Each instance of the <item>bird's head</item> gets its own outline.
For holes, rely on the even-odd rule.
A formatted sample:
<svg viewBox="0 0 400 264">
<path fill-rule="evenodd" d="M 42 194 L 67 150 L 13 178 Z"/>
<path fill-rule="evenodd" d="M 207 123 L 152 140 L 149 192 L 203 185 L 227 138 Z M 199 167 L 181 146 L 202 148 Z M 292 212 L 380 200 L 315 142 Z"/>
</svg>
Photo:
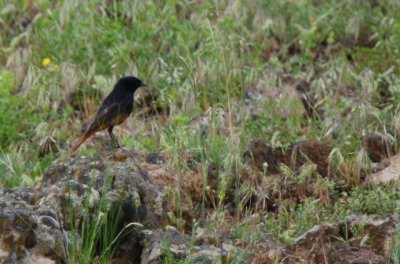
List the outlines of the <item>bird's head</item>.
<svg viewBox="0 0 400 264">
<path fill-rule="evenodd" d="M 127 89 L 132 92 L 134 93 L 137 89 L 143 86 L 147 86 L 141 80 L 133 76 L 127 76 L 119 79 L 115 87 L 115 88 L 122 89 Z"/>
</svg>

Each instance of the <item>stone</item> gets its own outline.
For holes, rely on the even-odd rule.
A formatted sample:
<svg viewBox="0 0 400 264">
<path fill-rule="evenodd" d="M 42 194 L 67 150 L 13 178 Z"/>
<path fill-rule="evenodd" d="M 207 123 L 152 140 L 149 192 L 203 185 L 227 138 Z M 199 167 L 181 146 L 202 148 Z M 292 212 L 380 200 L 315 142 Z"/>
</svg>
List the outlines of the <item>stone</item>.
<svg viewBox="0 0 400 264">
<path fill-rule="evenodd" d="M 325 224 L 314 226 L 293 241 L 293 245 L 289 255 L 294 255 L 305 261 L 309 261 L 319 263 L 388 263 L 392 249 L 392 237 L 396 229 L 395 222 L 392 217 L 385 217 L 373 215 L 351 215 L 345 220 L 336 224 Z"/>
<path fill-rule="evenodd" d="M 190 263 L 217 263 L 221 261 L 224 263 L 228 263 L 236 257 L 239 251 L 235 246 L 227 243 L 223 243 L 219 246 L 210 244 L 192 245 L 190 236 L 186 234 L 181 233 L 173 227 L 166 226 L 165 231 L 158 230 L 146 239 L 141 261 L 142 264 L 153 264 L 164 263 L 164 259 L 168 257 L 177 260 L 181 260 L 185 259 L 190 261 Z"/>
<path fill-rule="evenodd" d="M 26 197 L 26 189 L 14 190 L 16 191 L 4 190 L 0 191 L 0 263 L 52 263 L 64 261 L 66 258 L 65 241 L 65 234 L 63 230 L 59 228 L 60 226 L 59 222 L 55 219 L 50 220 L 48 216 L 40 216 L 37 211 L 35 205 L 26 202 L 31 199 L 24 200 L 20 197 Z"/>
<path fill-rule="evenodd" d="M 101 207 L 102 212 L 121 216 L 112 218 L 116 222 L 112 224 L 122 229 L 116 230 L 117 234 L 126 226 L 136 223 L 134 231 L 130 232 L 126 240 L 133 242 L 134 246 L 141 244 L 145 236 L 138 226 L 142 226 L 150 229 L 159 228 L 166 220 L 166 206 L 167 202 L 164 197 L 163 187 L 154 184 L 150 182 L 146 171 L 140 169 L 132 152 L 126 150 L 123 159 L 114 156 L 105 160 L 88 157 L 70 157 L 64 160 L 57 160 L 50 166 L 39 184 L 31 189 L 23 188 L 15 190 L 0 190 L 0 263 L 53 263 L 64 263 L 67 258 L 67 247 L 70 242 L 67 234 L 72 229 L 79 227 L 84 219 L 95 217 Z M 123 254 L 124 250 L 122 248 L 117 251 Z M 129 247 L 124 251 L 131 251 Z M 141 251 L 135 254 L 140 256 Z"/>
</svg>

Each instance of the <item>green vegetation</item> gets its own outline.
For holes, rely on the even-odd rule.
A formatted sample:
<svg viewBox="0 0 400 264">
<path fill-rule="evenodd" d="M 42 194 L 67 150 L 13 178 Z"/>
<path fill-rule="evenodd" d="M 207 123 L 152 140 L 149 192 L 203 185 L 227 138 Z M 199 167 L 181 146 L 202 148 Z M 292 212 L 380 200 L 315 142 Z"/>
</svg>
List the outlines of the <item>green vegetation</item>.
<svg viewBox="0 0 400 264">
<path fill-rule="evenodd" d="M 228 189 L 234 178 L 244 170 L 243 155 L 249 142 L 256 137 L 285 148 L 292 143 L 301 140 L 314 140 L 325 142 L 333 149 L 330 156 L 332 169 L 347 186 L 342 190 L 335 189 L 327 182 L 321 182 L 321 189 L 327 190 L 337 203 L 324 202 L 316 197 L 310 197 L 299 203 L 288 199 L 276 200 L 274 206 L 279 212 L 261 210 L 263 225 L 243 224 L 223 227 L 235 238 L 246 241 L 249 246 L 257 244 L 257 238 L 267 234 L 284 243 L 290 243 L 294 237 L 316 224 L 341 220 L 352 213 L 393 214 L 399 210 L 399 185 L 363 187 L 360 175 L 371 172 L 371 161 L 365 151 L 361 136 L 372 132 L 383 133 L 399 130 L 400 68 L 400 6 L 397 0 L 369 1 L 317 1 L 295 0 L 253 1 L 162 1 L 74 0 L 54 1 L 46 0 L 30 1 L 0 0 L 0 187 L 34 186 L 54 159 L 68 156 L 68 147 L 80 134 L 82 126 L 95 112 L 100 99 L 109 92 L 118 77 L 134 74 L 150 85 L 156 94 L 160 115 L 145 117 L 134 114 L 125 125 L 127 131 L 117 133 L 123 146 L 145 153 L 164 151 L 170 157 L 170 165 L 183 181 L 190 169 L 187 160 L 192 157 L 205 171 L 211 163 L 223 172 L 218 175 L 218 193 L 214 205 L 215 212 L 205 223 L 210 226 L 222 226 L 227 215 L 223 203 L 231 198 L 236 213 L 244 217 L 254 213 L 244 205 L 254 196 L 266 195 L 254 186 L 233 184 L 236 196 L 228 197 Z M 71 263 L 92 263 L 94 243 L 99 243 L 98 229 L 111 230 L 102 247 L 110 254 L 110 245 L 116 235 L 114 228 L 107 225 L 109 215 L 101 207 L 98 220 L 84 220 L 90 228 L 83 229 L 85 240 L 81 241 L 84 251 L 72 253 Z M 315 106 L 323 109 L 323 115 L 305 119 L 305 110 L 288 77 L 308 81 L 316 99 Z M 172 186 L 177 210 L 171 213 L 171 221 L 179 230 L 185 225 L 181 209 L 181 190 Z M 300 175 L 288 170 L 286 176 L 296 178 L 296 184 L 305 185 L 316 170 L 310 167 Z M 80 151 L 85 154 L 96 155 L 104 144 L 96 144 L 96 149 L 82 146 Z M 398 233 L 395 237 L 394 263 L 399 263 L 400 240 Z M 204 175 L 202 215 L 206 218 L 204 204 L 208 182 Z M 45 144 L 47 138 L 54 139 L 56 147 L 46 151 Z M 106 263 L 112 257 L 107 255 L 98 260 Z M 173 263 L 172 257 L 168 255 L 165 263 Z M 248 237 L 249 229 L 257 236 Z"/>
</svg>

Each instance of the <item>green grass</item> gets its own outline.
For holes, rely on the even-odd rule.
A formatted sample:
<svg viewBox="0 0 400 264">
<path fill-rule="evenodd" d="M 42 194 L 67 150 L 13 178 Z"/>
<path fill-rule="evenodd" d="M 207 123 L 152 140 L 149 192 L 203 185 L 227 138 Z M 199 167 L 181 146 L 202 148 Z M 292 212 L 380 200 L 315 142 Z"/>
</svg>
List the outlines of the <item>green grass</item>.
<svg viewBox="0 0 400 264">
<path fill-rule="evenodd" d="M 307 139 L 323 141 L 336 150 L 330 154 L 334 169 L 347 182 L 353 182 L 357 187 L 344 194 L 328 187 L 330 195 L 341 201 L 333 205 L 311 197 L 299 205 L 287 200 L 279 200 L 275 206 L 281 208 L 280 212 L 263 212 L 265 228 L 258 231 L 274 235 L 274 239 L 287 243 L 313 225 L 329 221 L 337 221 L 352 213 L 392 214 L 398 210 L 398 186 L 375 186 L 368 189 L 359 186 L 360 171 L 370 171 L 371 164 L 363 148 L 361 136 L 369 132 L 399 131 L 400 125 L 398 116 L 400 49 L 400 33 L 399 4 L 396 0 L 372 1 L 242 1 L 110 1 L 102 0 L 76 1 L 33 1 L 33 9 L 26 8 L 27 1 L 0 0 L 0 187 L 34 186 L 54 159 L 67 156 L 68 146 L 78 138 L 83 124 L 93 115 L 100 100 L 109 92 L 117 78 L 130 74 L 137 75 L 152 87 L 157 95 L 157 105 L 170 111 L 167 120 L 157 116 L 145 119 L 134 114 L 126 124 L 129 132 L 118 135 L 124 146 L 146 153 L 164 151 L 170 156 L 170 166 L 183 182 L 188 171 L 187 158 L 192 156 L 205 171 L 211 162 L 224 170 L 219 176 L 217 201 L 214 209 L 225 218 L 224 207 L 228 199 L 234 199 L 233 204 L 238 215 L 247 215 L 246 208 L 241 202 L 241 194 L 264 194 L 253 186 L 234 185 L 234 195 L 229 196 L 229 184 L 243 172 L 242 156 L 248 142 L 255 138 L 261 138 L 276 146 L 287 146 L 295 141 Z M 282 77 L 286 74 L 302 80 L 312 80 L 311 86 L 324 110 L 324 118 L 305 120 L 301 102 Z M 101 238 L 95 237 L 97 230 L 82 230 L 94 236 L 81 242 L 86 251 L 81 255 L 71 252 L 74 260 L 87 263 L 95 258 L 92 245 Z M 174 224 L 183 229 L 181 189 L 172 187 L 177 210 L 171 213 Z M 43 139 L 53 137 L 60 152 L 41 155 Z M 258 243 L 245 236 L 245 227 L 233 226 L 230 232 L 251 244 Z M 71 94 L 81 90 L 79 111 L 70 105 Z M 108 218 L 99 216 L 98 223 L 94 227 L 104 229 Z M 100 151 L 82 146 L 82 153 L 95 155 Z M 202 214 L 208 224 L 216 224 L 205 213 L 203 197 Z M 381 91 L 386 88 L 391 93 L 388 101 L 381 97 Z M 202 193 L 206 196 L 208 182 L 203 175 Z M 34 21 L 27 27 L 22 26 L 27 17 Z M 247 92 L 253 93 L 254 101 L 248 101 Z M 105 261 L 111 259 L 111 251 L 107 251 Z M 392 256 L 398 259 L 398 245 Z M 339 166 L 345 166 L 349 171 L 340 171 Z M 110 242 L 116 234 L 109 231 Z M 51 59 L 48 65 L 42 64 L 46 58 Z M 265 55 L 270 48 L 274 51 L 270 56 Z M 166 263 L 174 262 L 167 256 Z"/>
</svg>

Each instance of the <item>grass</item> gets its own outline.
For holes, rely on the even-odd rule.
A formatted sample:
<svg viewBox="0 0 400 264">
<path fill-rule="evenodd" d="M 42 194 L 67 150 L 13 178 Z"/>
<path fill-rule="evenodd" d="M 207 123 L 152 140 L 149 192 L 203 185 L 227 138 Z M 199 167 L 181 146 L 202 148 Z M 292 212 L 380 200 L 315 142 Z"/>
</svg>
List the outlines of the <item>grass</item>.
<svg viewBox="0 0 400 264">
<path fill-rule="evenodd" d="M 318 199 L 310 197 L 300 204 L 285 199 L 276 201 L 281 212 L 258 212 L 264 216 L 260 232 L 270 234 L 277 240 L 287 243 L 313 225 L 329 221 L 338 221 L 350 213 L 391 214 L 398 210 L 398 185 L 367 188 L 360 186 L 361 171 L 370 171 L 371 163 L 363 147 L 361 135 L 372 132 L 398 131 L 400 124 L 398 116 L 400 50 L 398 46 L 400 34 L 399 4 L 395 0 L 375 1 L 254 1 L 250 3 L 243 1 L 108 1 L 104 0 L 74 1 L 34 1 L 30 9 L 25 1 L 0 0 L 0 144 L 0 187 L 34 186 L 53 159 L 67 156 L 68 146 L 78 137 L 83 123 L 93 115 L 100 100 L 107 94 L 118 77 L 130 74 L 138 76 L 156 90 L 158 107 L 169 112 L 168 119 L 157 116 L 146 118 L 135 115 L 126 122 L 124 133 L 117 133 L 124 146 L 146 153 L 164 151 L 170 156 L 170 168 L 179 175 L 179 182 L 185 181 L 188 170 L 187 157 L 193 157 L 205 171 L 211 163 L 224 171 L 218 175 L 218 193 L 214 205 L 216 219 L 206 214 L 205 203 L 208 184 L 204 171 L 202 185 L 203 200 L 202 215 L 210 226 L 229 217 L 224 210 L 225 202 L 231 198 L 237 215 L 244 216 L 248 214 L 244 201 L 248 201 L 251 193 L 261 198 L 263 190 L 251 185 L 233 184 L 235 195 L 229 196 L 229 185 L 243 174 L 242 156 L 248 142 L 256 138 L 264 139 L 273 145 L 286 147 L 295 141 L 309 139 L 323 141 L 333 148 L 330 157 L 333 172 L 340 174 L 343 180 L 356 188 L 345 193 L 320 184 L 341 202 L 334 204 L 324 204 Z M 300 100 L 284 79 L 285 75 L 310 82 L 318 103 L 324 110 L 323 118 L 304 119 L 304 111 Z M 182 189 L 171 186 L 177 210 L 171 213 L 172 222 L 180 229 L 184 229 Z M 84 230 L 91 239 L 81 242 L 88 251 L 74 261 L 90 262 L 95 256 L 91 246 L 97 239 L 95 230 Z M 251 245 L 258 242 L 245 236 L 247 225 L 239 227 L 225 228 Z M 61 152 L 43 154 L 43 140 L 50 135 Z M 313 172 L 310 166 L 301 175 L 288 171 L 298 184 L 304 184 Z M 95 155 L 99 150 L 82 147 L 82 153 Z M 71 105 L 71 98 L 80 98 L 77 106 Z M 71 97 L 78 90 L 80 97 Z M 386 99 L 382 91 L 390 93 Z M 400 240 L 395 236 L 397 248 Z M 399 259 L 395 249 L 393 257 Z"/>
</svg>

